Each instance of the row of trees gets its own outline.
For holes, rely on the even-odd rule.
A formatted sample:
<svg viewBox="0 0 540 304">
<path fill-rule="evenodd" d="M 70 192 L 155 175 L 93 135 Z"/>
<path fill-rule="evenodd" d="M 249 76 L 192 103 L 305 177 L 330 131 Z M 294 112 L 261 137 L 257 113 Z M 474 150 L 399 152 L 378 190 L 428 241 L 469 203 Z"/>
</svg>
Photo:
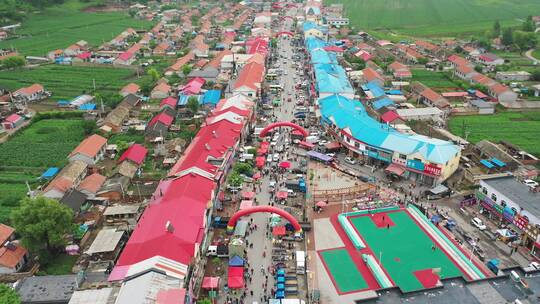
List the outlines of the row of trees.
<svg viewBox="0 0 540 304">
<path fill-rule="evenodd" d="M 523 24 L 519 27 L 514 28 L 510 27 L 506 28 L 502 28 L 499 21 L 495 21 L 492 30 L 486 33 L 486 38 L 491 39 L 501 37 L 501 43 L 505 46 L 511 47 L 514 46 L 523 51 L 529 49 L 536 47 L 538 43 L 538 37 L 534 32 L 536 28 L 534 21 L 532 20 L 532 16 L 528 16 Z M 490 42 L 482 39 L 480 42 L 484 42 L 482 46 L 489 49 Z"/>
<path fill-rule="evenodd" d="M 25 57 L 21 56 L 11 56 L 1 60 L 0 61 L 0 69 L 10 69 L 24 66 L 26 63 Z"/>
</svg>

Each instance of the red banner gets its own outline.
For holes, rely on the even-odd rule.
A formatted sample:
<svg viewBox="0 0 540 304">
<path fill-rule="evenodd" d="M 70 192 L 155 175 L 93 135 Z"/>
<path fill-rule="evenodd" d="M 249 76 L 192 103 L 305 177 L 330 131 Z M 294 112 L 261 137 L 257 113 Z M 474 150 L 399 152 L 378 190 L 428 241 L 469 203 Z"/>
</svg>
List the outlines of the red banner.
<svg viewBox="0 0 540 304">
<path fill-rule="evenodd" d="M 441 168 L 435 165 L 429 164 L 425 164 L 424 168 L 424 172 L 425 172 L 432 175 L 441 175 Z"/>
</svg>

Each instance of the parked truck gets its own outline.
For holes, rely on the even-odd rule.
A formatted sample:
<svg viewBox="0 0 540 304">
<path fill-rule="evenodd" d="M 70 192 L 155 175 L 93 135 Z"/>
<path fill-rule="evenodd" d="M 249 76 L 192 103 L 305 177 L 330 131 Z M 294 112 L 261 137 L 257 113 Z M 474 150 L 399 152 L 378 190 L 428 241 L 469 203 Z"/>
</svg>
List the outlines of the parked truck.
<svg viewBox="0 0 540 304">
<path fill-rule="evenodd" d="M 228 246 L 224 244 L 221 244 L 217 245 L 211 245 L 209 246 L 207 251 L 206 256 L 210 257 L 211 256 L 216 257 L 220 257 L 220 258 L 229 256 L 229 253 Z"/>
</svg>

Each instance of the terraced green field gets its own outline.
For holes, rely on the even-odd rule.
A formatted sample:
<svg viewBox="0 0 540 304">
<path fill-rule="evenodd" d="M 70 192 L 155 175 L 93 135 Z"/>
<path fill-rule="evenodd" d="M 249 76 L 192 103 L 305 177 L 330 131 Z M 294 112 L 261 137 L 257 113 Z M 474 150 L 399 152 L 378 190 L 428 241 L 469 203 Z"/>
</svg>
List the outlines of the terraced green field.
<svg viewBox="0 0 540 304">
<path fill-rule="evenodd" d="M 497 142 L 501 140 L 507 141 L 522 148 L 540 158 L 540 139 L 537 134 L 540 134 L 540 112 L 516 113 L 505 112 L 492 115 L 458 116 L 452 117 L 449 123 L 449 128 L 451 132 L 464 138 L 468 131 L 467 140 L 473 143 L 486 139 L 492 141 Z"/>
<path fill-rule="evenodd" d="M 338 3 L 343 3 L 352 25 L 356 26 L 358 30 L 370 30 L 386 28 L 392 29 L 399 33 L 403 33 L 415 36 L 449 36 L 461 33 L 481 32 L 491 28 L 494 20 L 501 20 L 503 26 L 514 25 L 518 23 L 525 17 L 540 11 L 540 1 L 534 0 L 376 0 L 326 0 L 325 4 Z"/>
<path fill-rule="evenodd" d="M 125 85 L 130 82 L 138 80 L 133 70 L 125 68 L 110 67 L 104 66 L 79 66 L 57 65 L 50 64 L 30 69 L 20 69 L 12 71 L 0 71 L 0 83 L 13 90 L 36 83 L 44 85 L 45 89 L 53 93 L 52 98 L 56 100 L 63 99 L 69 100 L 79 95 L 93 91 L 93 82 L 95 79 L 96 90 L 102 94 L 117 93 Z"/>
<path fill-rule="evenodd" d="M 21 38 L 0 41 L 0 48 L 7 48 L 11 47 L 15 48 L 24 55 L 45 56 L 49 51 L 57 49 L 63 49 L 80 40 L 85 40 L 91 45 L 96 46 L 110 40 L 129 27 L 137 29 L 146 29 L 152 26 L 151 22 L 132 18 L 125 12 L 112 12 L 88 13 L 80 10 L 86 5 L 75 0 L 71 0 L 62 5 L 49 8 L 41 12 L 34 13 L 22 22 L 22 27 L 17 30 L 17 34 L 21 36 Z"/>
</svg>

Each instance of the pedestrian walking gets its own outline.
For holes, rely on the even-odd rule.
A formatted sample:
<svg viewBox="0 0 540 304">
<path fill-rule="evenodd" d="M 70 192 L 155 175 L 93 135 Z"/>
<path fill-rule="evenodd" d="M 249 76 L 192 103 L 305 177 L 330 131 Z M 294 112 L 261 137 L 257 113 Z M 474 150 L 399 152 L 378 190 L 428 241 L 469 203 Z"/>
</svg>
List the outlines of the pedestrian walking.
<svg viewBox="0 0 540 304">
<path fill-rule="evenodd" d="M 390 224 L 387 224 L 387 228 L 389 231 L 390 228 Z"/>
<path fill-rule="evenodd" d="M 431 248 L 433 252 L 434 251 L 436 250 L 436 247 L 434 243 Z"/>
</svg>

